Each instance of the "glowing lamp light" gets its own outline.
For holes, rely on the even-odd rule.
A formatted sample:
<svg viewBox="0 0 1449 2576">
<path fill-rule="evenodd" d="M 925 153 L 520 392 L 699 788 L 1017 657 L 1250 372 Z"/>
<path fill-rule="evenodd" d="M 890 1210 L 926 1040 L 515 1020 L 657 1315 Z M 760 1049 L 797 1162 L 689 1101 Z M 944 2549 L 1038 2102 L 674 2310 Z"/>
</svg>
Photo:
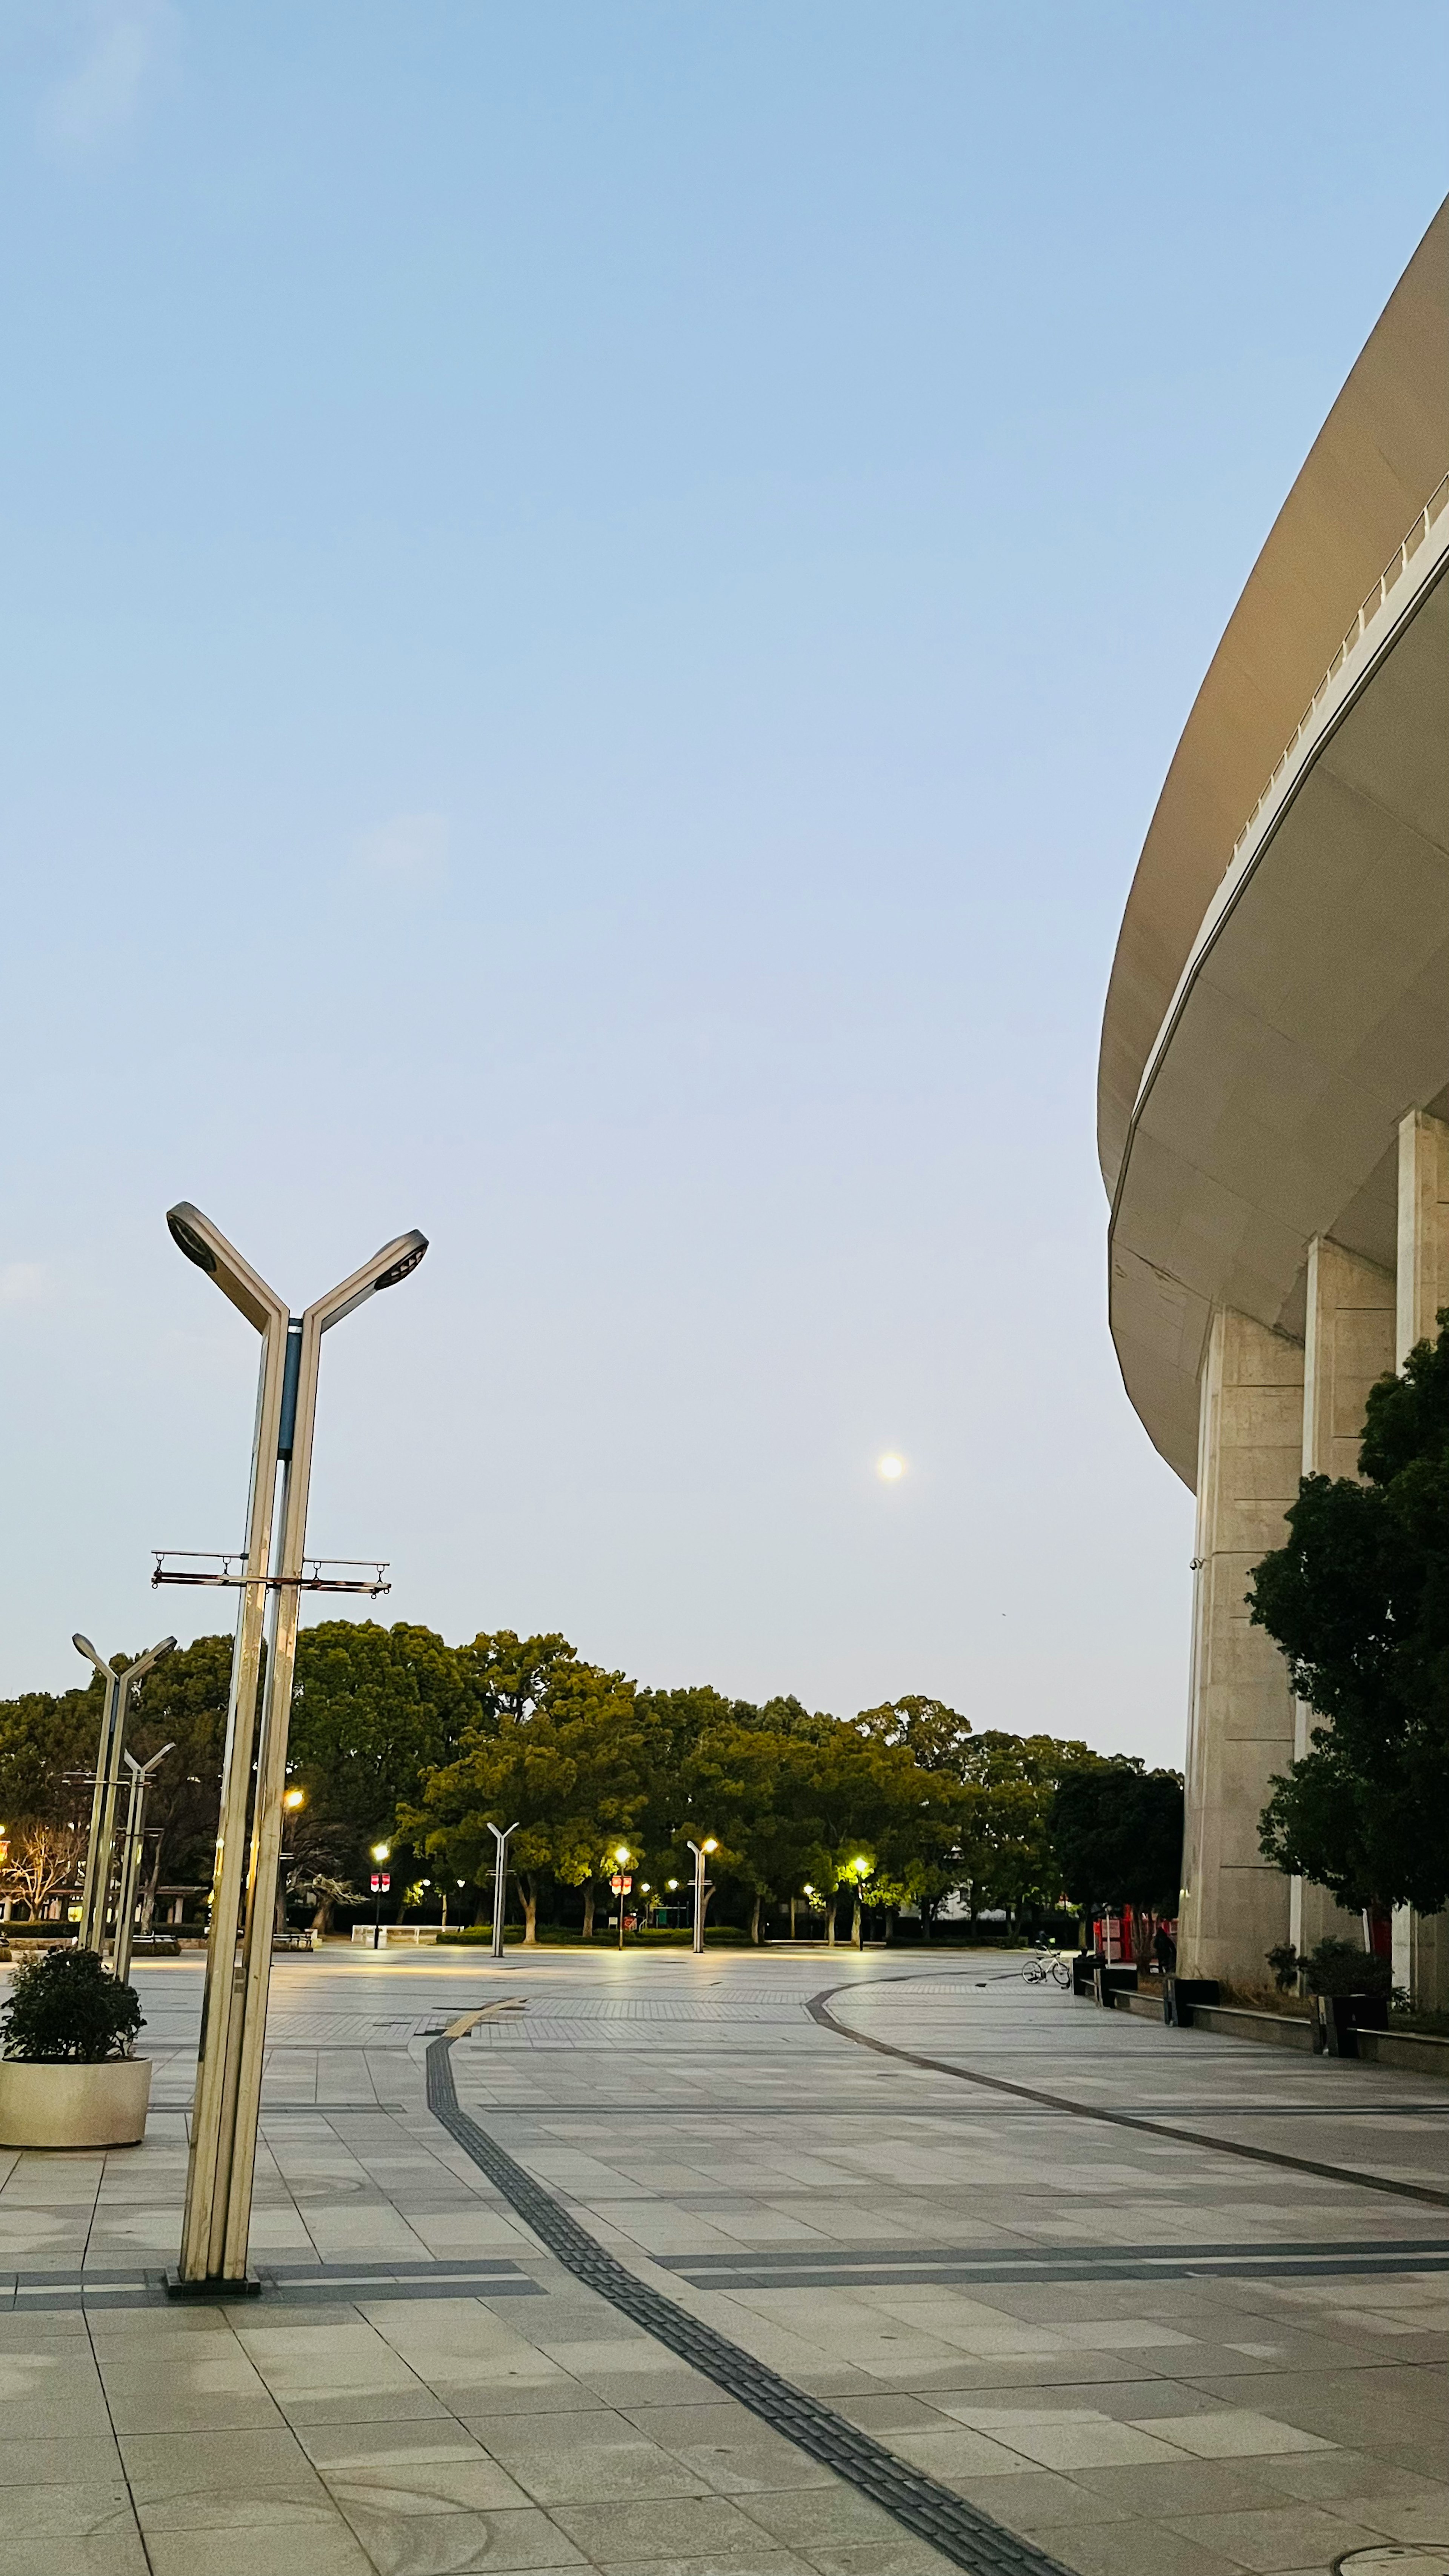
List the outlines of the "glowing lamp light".
<svg viewBox="0 0 1449 2576">
<path fill-rule="evenodd" d="M 390 1844 L 383 1842 L 371 1847 L 372 1856 L 374 1860 L 380 1863 L 387 1860 L 390 1855 Z"/>
<path fill-rule="evenodd" d="M 306 1791 L 298 1787 L 292 1787 L 285 1792 L 282 1802 L 284 1809 L 293 1812 L 298 1810 L 306 1803 Z"/>
</svg>

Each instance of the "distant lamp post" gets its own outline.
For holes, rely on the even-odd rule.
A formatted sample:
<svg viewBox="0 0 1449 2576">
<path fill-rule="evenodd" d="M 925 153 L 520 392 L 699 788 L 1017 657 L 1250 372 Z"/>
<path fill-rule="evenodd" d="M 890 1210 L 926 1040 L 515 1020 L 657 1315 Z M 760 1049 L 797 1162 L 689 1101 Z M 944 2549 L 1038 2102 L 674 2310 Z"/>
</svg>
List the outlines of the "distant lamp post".
<svg viewBox="0 0 1449 2576">
<path fill-rule="evenodd" d="M 613 1855 L 615 1866 L 615 1882 L 618 1904 L 618 1946 L 621 1952 L 625 1945 L 625 1898 L 629 1890 L 627 1884 L 627 1865 L 631 1857 L 629 1847 L 621 1844 L 615 1848 Z"/>
<path fill-rule="evenodd" d="M 132 1689 L 176 1643 L 174 1636 L 165 1638 L 135 1662 L 117 1672 L 86 1637 L 76 1631 L 72 1641 L 78 1652 L 90 1660 L 106 1682 L 77 1945 L 79 1949 L 103 1951 L 126 1717 Z"/>
<path fill-rule="evenodd" d="M 489 1821 L 488 1829 L 494 1840 L 495 1848 L 493 1915 L 490 1954 L 494 1959 L 502 1959 L 504 1952 L 504 1919 L 506 1904 L 507 1870 L 507 1848 L 513 1834 L 518 1830 L 518 1819 L 507 1828 L 502 1830 Z"/>
<path fill-rule="evenodd" d="M 371 1846 L 371 1855 L 374 1865 L 372 1876 L 374 1899 L 374 1950 L 380 1948 L 380 1907 L 386 1874 L 381 1868 L 390 1856 L 390 1845 L 384 1842 Z"/>
<path fill-rule="evenodd" d="M 695 1855 L 694 1880 L 692 1949 L 697 1956 L 704 1951 L 704 1913 L 706 1897 L 705 1867 L 707 1854 L 712 1854 L 719 1848 L 715 1837 L 708 1837 L 700 1844 L 687 1837 L 687 1846 Z"/>
<path fill-rule="evenodd" d="M 259 1333 L 262 1346 L 238 1621 L 233 1653 L 198 2064 L 180 2262 L 167 2287 L 182 2296 L 228 2286 L 241 2296 L 258 2289 L 247 2260 L 300 1595 L 306 1576 L 305 1540 L 322 1336 L 373 1296 L 407 1279 L 427 1253 L 427 1239 L 415 1230 L 395 1239 L 293 1319 L 286 1303 L 195 1205 L 181 1201 L 166 1213 L 172 1240 Z M 257 1728 L 264 1634 L 268 1627 L 266 1698 Z M 245 1900 L 240 1975 L 235 1948 Z"/>
<path fill-rule="evenodd" d="M 854 1944 L 859 1949 L 863 1949 L 863 1891 L 865 1881 L 872 1875 L 873 1863 L 866 1857 L 857 1857 L 852 1864 L 855 1881 L 855 1899 Z"/>
<path fill-rule="evenodd" d="M 175 1745 L 168 1742 L 142 1766 L 127 1750 L 123 1757 L 130 1773 L 125 1839 L 122 1853 L 112 1965 L 112 1972 L 123 1984 L 128 1979 L 131 1961 L 134 1911 L 143 1852 L 144 1813 L 147 1794 L 153 1776 Z"/>
</svg>

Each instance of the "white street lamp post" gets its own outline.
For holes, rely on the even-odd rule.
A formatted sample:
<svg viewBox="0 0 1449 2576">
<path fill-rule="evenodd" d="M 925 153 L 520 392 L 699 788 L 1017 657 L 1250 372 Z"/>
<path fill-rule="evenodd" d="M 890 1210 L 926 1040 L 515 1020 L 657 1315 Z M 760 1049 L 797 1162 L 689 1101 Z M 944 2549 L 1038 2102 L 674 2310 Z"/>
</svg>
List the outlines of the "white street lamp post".
<svg viewBox="0 0 1449 2576">
<path fill-rule="evenodd" d="M 123 1757 L 130 1773 L 126 1827 L 120 1876 L 112 1968 L 114 1975 L 123 1982 L 128 1978 L 131 1961 L 134 1910 L 142 1860 L 144 1816 L 147 1793 L 152 1777 L 175 1745 L 167 1743 L 142 1766 L 127 1750 Z"/>
<path fill-rule="evenodd" d="M 687 1846 L 695 1855 L 694 1878 L 693 1940 L 691 1945 L 695 1954 L 702 1954 L 704 1949 L 704 1915 L 706 1891 L 705 1868 L 707 1854 L 712 1854 L 718 1847 L 716 1839 L 708 1836 L 701 1845 L 686 1837 Z"/>
<path fill-rule="evenodd" d="M 400 1236 L 294 1320 L 287 1306 L 197 1207 L 183 1201 L 168 1212 L 167 1224 L 179 1249 L 208 1274 L 263 1338 L 239 1612 L 232 1664 L 199 2057 L 180 2264 L 168 2286 L 179 2293 L 205 2284 L 248 2292 L 247 2254 L 299 1603 L 322 1335 L 370 1297 L 410 1275 L 428 1248 L 419 1231 Z M 264 1629 L 269 1626 L 266 1699 L 258 1741 L 257 1704 Z M 235 1953 L 245 1865 L 245 1924 L 240 1974 Z M 249 1847 L 246 1822 L 255 1753 L 255 1800 Z M 282 1467 L 280 1511 L 275 1488 Z"/>
<path fill-rule="evenodd" d="M 129 1666 L 117 1672 L 82 1634 L 75 1632 L 72 1644 L 91 1661 L 106 1682 L 77 1946 L 98 1952 L 103 1950 L 125 1726 L 131 1690 L 176 1642 L 173 1636 L 163 1640 Z"/>
<path fill-rule="evenodd" d="M 519 1823 L 517 1819 L 508 1829 L 500 1829 L 490 1821 L 488 1827 L 495 1844 L 494 1893 L 490 1956 L 500 1960 L 504 1953 L 504 1916 L 506 1901 L 507 1863 L 507 1846 Z"/>
</svg>

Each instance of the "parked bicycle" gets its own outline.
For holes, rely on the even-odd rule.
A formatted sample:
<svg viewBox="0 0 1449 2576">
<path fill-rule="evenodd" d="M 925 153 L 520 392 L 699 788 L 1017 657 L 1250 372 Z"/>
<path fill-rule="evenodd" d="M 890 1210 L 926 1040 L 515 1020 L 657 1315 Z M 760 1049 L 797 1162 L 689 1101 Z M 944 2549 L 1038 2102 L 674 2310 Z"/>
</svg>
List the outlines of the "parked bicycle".
<svg viewBox="0 0 1449 2576">
<path fill-rule="evenodd" d="M 1021 1971 L 1024 1982 L 1034 1985 L 1045 1985 L 1049 1980 L 1062 1989 L 1070 1988 L 1072 1981 L 1072 1970 L 1070 1962 L 1058 1953 L 1040 1947 L 1033 1952 Z"/>
</svg>

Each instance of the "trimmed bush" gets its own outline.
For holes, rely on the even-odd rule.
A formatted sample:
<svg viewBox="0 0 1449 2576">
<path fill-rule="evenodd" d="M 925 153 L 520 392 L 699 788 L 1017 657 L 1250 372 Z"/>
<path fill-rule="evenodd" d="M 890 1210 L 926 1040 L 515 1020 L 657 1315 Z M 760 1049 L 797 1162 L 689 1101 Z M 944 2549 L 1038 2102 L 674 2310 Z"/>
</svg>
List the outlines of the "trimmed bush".
<svg viewBox="0 0 1449 2576">
<path fill-rule="evenodd" d="M 11 1995 L 0 2014 L 0 2052 L 5 2058 L 30 2062 L 64 2062 L 94 2064 L 129 2056 L 144 2017 L 135 1991 L 108 1972 L 95 1951 L 58 1949 L 33 1959 L 18 1961 L 14 1969 Z"/>
</svg>

